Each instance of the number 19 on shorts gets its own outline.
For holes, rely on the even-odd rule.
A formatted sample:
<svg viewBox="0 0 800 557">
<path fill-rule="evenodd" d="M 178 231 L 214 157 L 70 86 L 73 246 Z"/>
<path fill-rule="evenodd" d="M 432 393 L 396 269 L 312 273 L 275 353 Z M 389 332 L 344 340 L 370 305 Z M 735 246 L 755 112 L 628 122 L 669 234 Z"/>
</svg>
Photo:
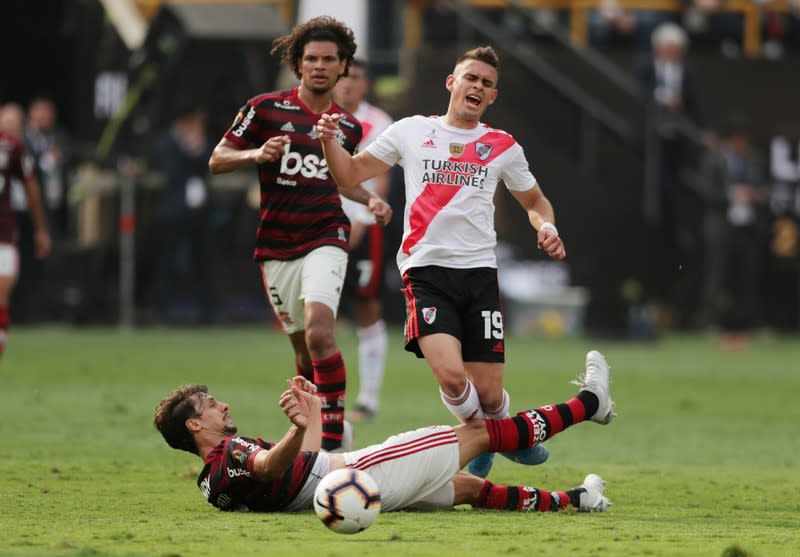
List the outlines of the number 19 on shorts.
<svg viewBox="0 0 800 557">
<path fill-rule="evenodd" d="M 500 311 L 483 310 L 481 313 L 484 323 L 484 339 L 503 339 L 504 336 L 503 329 L 502 315 Z"/>
</svg>

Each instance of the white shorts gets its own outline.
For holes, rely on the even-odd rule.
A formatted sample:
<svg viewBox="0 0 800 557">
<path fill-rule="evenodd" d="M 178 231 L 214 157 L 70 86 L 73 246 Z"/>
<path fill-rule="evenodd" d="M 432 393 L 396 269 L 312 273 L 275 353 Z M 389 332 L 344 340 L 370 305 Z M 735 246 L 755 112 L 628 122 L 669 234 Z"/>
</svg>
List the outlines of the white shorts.
<svg viewBox="0 0 800 557">
<path fill-rule="evenodd" d="M 349 467 L 366 471 L 376 482 L 380 490 L 382 512 L 408 508 L 451 507 L 454 499 L 453 478 L 459 470 L 459 447 L 456 434 L 452 426 L 432 426 L 392 436 L 383 443 L 343 454 L 345 464 Z"/>
<path fill-rule="evenodd" d="M 275 312 L 282 323 L 285 333 L 290 334 L 304 330 L 304 311 L 306 302 L 319 302 L 329 307 L 336 317 L 347 266 L 347 252 L 339 247 L 331 246 L 323 246 L 313 250 L 301 258 L 287 261 L 271 260 L 263 261 L 260 266 L 264 289 Z"/>
<path fill-rule="evenodd" d="M 0 277 L 16 277 L 18 272 L 18 252 L 16 246 L 12 244 L 0 243 Z"/>
</svg>

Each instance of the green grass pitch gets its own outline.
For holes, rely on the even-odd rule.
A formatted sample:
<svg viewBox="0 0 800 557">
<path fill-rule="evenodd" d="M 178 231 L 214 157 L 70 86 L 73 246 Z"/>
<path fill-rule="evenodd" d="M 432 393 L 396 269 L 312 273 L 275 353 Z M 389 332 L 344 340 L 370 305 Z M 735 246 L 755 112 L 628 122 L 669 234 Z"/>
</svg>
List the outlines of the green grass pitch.
<svg viewBox="0 0 800 557">
<path fill-rule="evenodd" d="M 0 555 L 116 556 L 311 555 L 322 557 L 384 555 L 687 556 L 800 556 L 800 343 L 797 337 L 756 339 L 747 350 L 727 352 L 709 337 L 676 336 L 651 344 L 622 343 L 584 338 L 509 338 L 506 382 L 515 410 L 566 400 L 576 390 L 567 382 L 582 370 L 585 352 L 592 347 L 604 351 L 611 365 L 618 418 L 606 428 L 590 423 L 574 427 L 548 442 L 552 458 L 540 467 L 523 467 L 498 458 L 490 478 L 496 482 L 533 485 L 550 489 L 575 487 L 589 471 L 604 476 L 613 505 L 607 514 L 488 512 L 465 508 L 433 513 L 403 512 L 382 514 L 371 529 L 352 537 L 326 531 L 312 511 L 291 515 L 223 514 L 206 503 L 194 482 L 201 462 L 189 454 L 169 449 L 152 426 L 153 411 L 160 398 L 182 383 L 207 383 L 214 394 L 232 406 L 231 413 L 242 434 L 277 439 L 288 426 L 277 405 L 278 395 L 294 369 L 287 339 L 265 328 L 116 330 L 12 329 L 0 373 Z M 433 378 L 424 363 L 403 352 L 400 330 L 393 329 L 380 418 L 356 429 L 357 446 L 379 441 L 390 434 L 424 425 L 454 422 L 440 403 Z M 355 336 L 346 326 L 338 335 L 349 368 L 351 401 L 357 386 Z"/>
</svg>

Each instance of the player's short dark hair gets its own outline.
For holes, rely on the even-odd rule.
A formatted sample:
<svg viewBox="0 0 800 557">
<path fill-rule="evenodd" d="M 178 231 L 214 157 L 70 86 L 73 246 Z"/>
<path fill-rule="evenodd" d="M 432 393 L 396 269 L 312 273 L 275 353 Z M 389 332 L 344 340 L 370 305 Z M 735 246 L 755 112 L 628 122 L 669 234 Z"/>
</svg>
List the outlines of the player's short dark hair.
<svg viewBox="0 0 800 557">
<path fill-rule="evenodd" d="M 170 447 L 186 451 L 195 454 L 199 454 L 196 443 L 192 434 L 186 427 L 186 420 L 200 416 L 195 407 L 196 399 L 195 395 L 208 392 L 208 388 L 204 385 L 184 385 L 175 390 L 161 401 L 155 412 L 154 425 L 162 435 Z"/>
<path fill-rule="evenodd" d="M 456 62 L 456 66 L 457 66 L 466 60 L 477 60 L 488 64 L 494 68 L 499 72 L 499 57 L 494 49 L 490 46 L 479 46 L 463 53 Z"/>
<path fill-rule="evenodd" d="M 346 61 L 343 75 L 347 76 L 350 64 L 354 57 L 357 48 L 352 30 L 345 24 L 329 16 L 320 16 L 298 25 L 293 28 L 290 33 L 274 40 L 272 44 L 271 54 L 280 53 L 282 62 L 288 63 L 297 78 L 301 78 L 300 65 L 306 44 L 312 41 L 328 41 L 333 42 L 337 45 L 339 58 Z"/>
</svg>

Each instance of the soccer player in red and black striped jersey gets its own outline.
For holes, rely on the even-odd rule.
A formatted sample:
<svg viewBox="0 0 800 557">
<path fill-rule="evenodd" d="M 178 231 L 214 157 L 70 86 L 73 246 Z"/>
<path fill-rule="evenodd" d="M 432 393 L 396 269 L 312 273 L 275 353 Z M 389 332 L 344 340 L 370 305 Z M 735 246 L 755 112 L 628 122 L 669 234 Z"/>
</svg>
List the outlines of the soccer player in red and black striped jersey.
<svg viewBox="0 0 800 557">
<path fill-rule="evenodd" d="M 381 224 L 386 224 L 392 215 L 389 205 L 378 196 L 367 191 L 357 183 L 336 185 L 329 173 L 316 130 L 316 123 L 322 113 L 343 113 L 332 99 L 332 91 L 339 78 L 347 73 L 356 49 L 352 31 L 340 21 L 323 16 L 298 25 L 288 34 L 275 40 L 272 52 L 279 53 L 301 82 L 295 88 L 254 96 L 241 108 L 234 122 L 215 149 L 209 162 L 212 173 L 217 174 L 252 165 L 257 165 L 261 194 L 260 218 L 257 231 L 254 258 L 260 266 L 265 292 L 294 349 L 298 373 L 316 382 L 322 402 L 322 448 L 336 451 L 342 444 L 346 370 L 333 333 L 345 273 L 350 224 L 342 209 L 339 193 L 367 206 Z M 353 153 L 362 136 L 361 126 L 352 115 L 344 113 L 338 141 L 349 152 Z"/>
<path fill-rule="evenodd" d="M 16 281 L 18 271 L 17 230 L 15 218 L 10 203 L 10 193 L 12 180 L 19 180 L 23 185 L 34 230 L 35 256 L 41 259 L 49 255 L 51 244 L 39 187 L 33 169 L 33 161 L 27 153 L 21 140 L 22 122 L 15 122 L 22 110 L 14 105 L 6 105 L 0 108 L 0 357 L 5 347 L 10 321 L 8 306 L 9 297 Z"/>
<path fill-rule="evenodd" d="M 474 420 L 456 427 L 444 426 L 427 427 L 393 436 L 382 443 L 342 454 L 320 452 L 321 404 L 314 385 L 299 375 L 289 382 L 289 387 L 281 396 L 279 403 L 292 425 L 278 444 L 240 436 L 229 414 L 229 406 L 210 395 L 204 385 L 184 385 L 163 399 L 156 410 L 154 424 L 171 447 L 199 455 L 205 464 L 196 482 L 209 503 L 222 510 L 257 511 L 292 511 L 311 508 L 315 489 L 320 479 L 333 470 L 347 467 L 367 471 L 379 487 L 382 512 L 410 508 L 445 508 L 468 503 L 475 507 L 521 511 L 556 511 L 570 507 L 583 511 L 605 511 L 610 503 L 604 495 L 605 483 L 597 474 L 590 474 L 578 488 L 561 491 L 550 491 L 524 485 L 512 486 L 497 485 L 482 478 L 458 471 L 477 455 L 490 451 L 513 451 L 539 444 L 571 426 L 589 420 L 606 425 L 615 414 L 610 392 L 609 367 L 600 352 L 592 351 L 586 355 L 586 370 L 577 383 L 580 389 L 576 396 L 563 403 L 543 406 L 502 420 Z"/>
</svg>

